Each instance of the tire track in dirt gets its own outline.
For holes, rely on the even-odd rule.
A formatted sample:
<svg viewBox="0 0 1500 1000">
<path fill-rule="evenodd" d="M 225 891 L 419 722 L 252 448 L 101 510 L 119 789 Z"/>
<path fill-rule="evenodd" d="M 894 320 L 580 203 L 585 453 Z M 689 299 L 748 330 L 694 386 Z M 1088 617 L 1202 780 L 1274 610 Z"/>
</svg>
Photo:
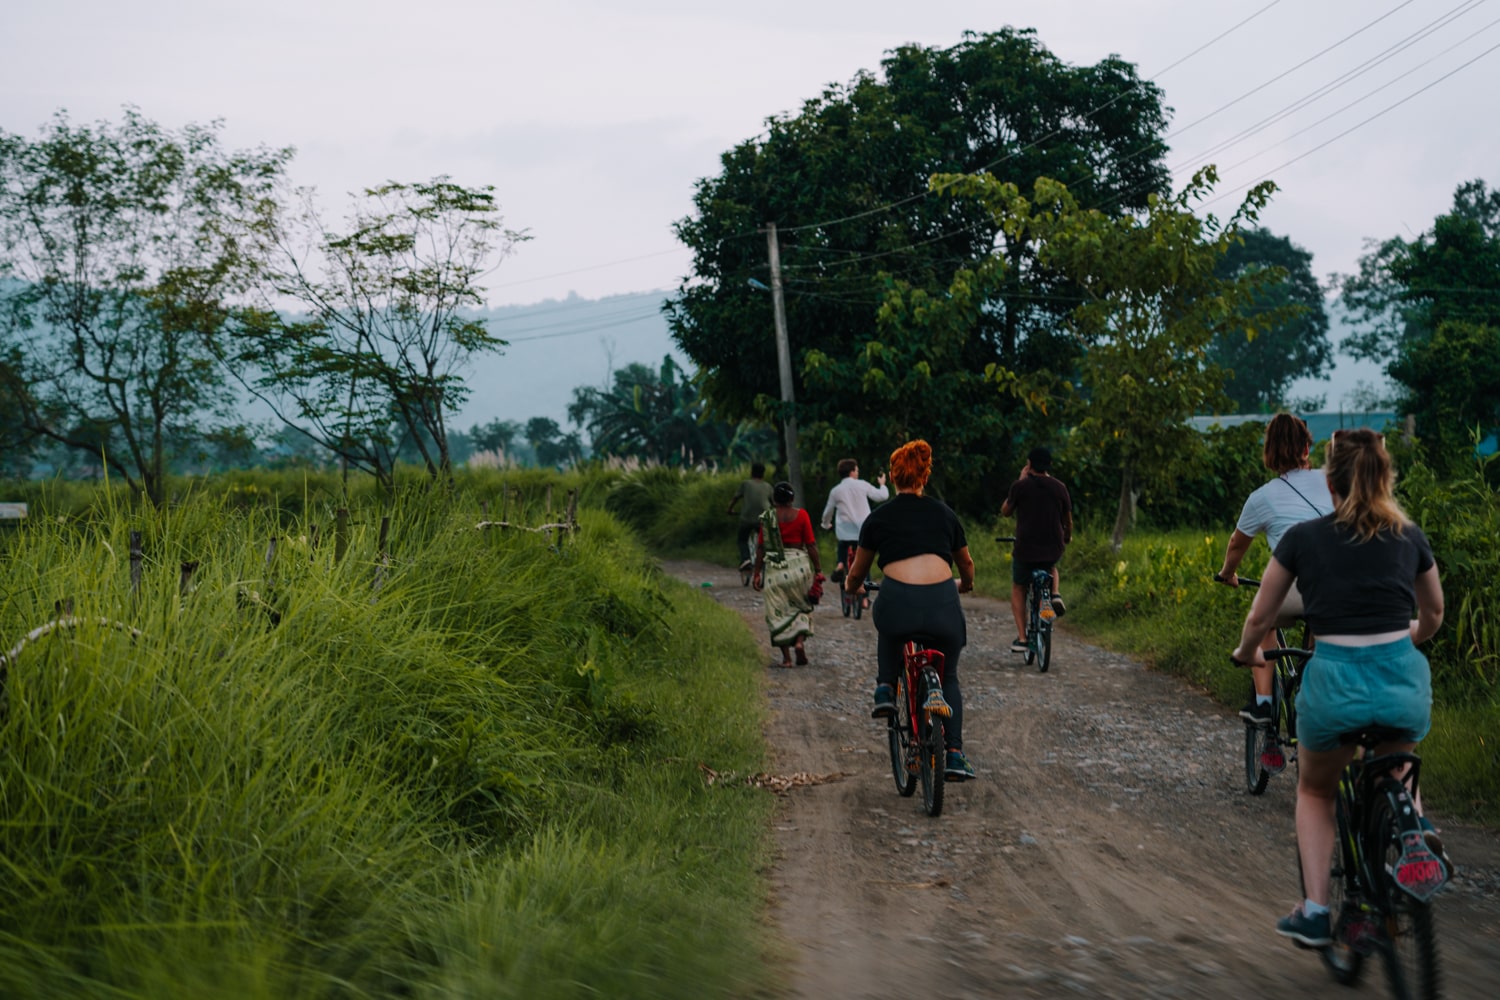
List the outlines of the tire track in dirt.
<svg viewBox="0 0 1500 1000">
<path fill-rule="evenodd" d="M 1264 797 L 1247 796 L 1242 781 L 1243 728 L 1234 714 L 1180 681 L 1073 638 L 1064 620 L 1056 634 L 1052 670 L 1041 675 L 1007 650 L 1013 631 L 1008 605 L 971 595 L 964 598 L 970 643 L 959 663 L 965 694 L 965 745 L 979 780 L 947 786 L 944 815 L 934 820 L 923 814 L 919 797 L 899 798 L 891 777 L 883 726 L 867 716 L 875 653 L 873 624 L 841 616 L 836 598 L 817 609 L 808 668 L 774 668 L 756 592 L 741 586 L 735 570 L 696 562 L 665 562 L 663 568 L 740 614 L 765 654 L 769 744 L 775 770 L 848 776 L 786 794 L 774 824 L 779 858 L 771 875 L 771 914 L 792 953 L 787 996 L 798 998 L 1120 997 L 1385 996 L 1381 970 L 1371 967 L 1357 993 L 1331 982 L 1314 953 L 1295 950 L 1271 928 L 1297 895 L 1292 774 L 1275 778 Z M 1500 993 L 1500 835 L 1450 823 L 1445 836 L 1465 875 L 1440 897 L 1437 914 L 1447 997 L 1489 999 Z"/>
</svg>

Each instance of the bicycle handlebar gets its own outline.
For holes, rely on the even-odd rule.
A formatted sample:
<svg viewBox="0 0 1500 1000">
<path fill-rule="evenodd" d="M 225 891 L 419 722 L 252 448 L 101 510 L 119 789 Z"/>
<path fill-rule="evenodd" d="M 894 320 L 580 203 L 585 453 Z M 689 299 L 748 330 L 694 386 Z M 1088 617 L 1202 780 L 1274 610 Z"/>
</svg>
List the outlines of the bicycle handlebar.
<svg viewBox="0 0 1500 1000">
<path fill-rule="evenodd" d="M 1236 573 L 1236 578 L 1239 584 L 1254 587 L 1260 586 L 1260 579 L 1240 576 Z M 1228 581 L 1222 574 L 1215 572 L 1212 578 L 1215 582 L 1224 583 L 1228 583 Z"/>
</svg>

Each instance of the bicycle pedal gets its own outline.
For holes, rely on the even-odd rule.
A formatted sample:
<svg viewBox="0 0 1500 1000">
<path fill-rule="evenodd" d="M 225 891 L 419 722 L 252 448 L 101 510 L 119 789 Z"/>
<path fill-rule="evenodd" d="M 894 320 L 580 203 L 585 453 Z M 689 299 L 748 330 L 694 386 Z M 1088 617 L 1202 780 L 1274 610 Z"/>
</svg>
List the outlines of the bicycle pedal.
<svg viewBox="0 0 1500 1000">
<path fill-rule="evenodd" d="M 952 710 L 943 697 L 940 691 L 935 690 L 929 693 L 922 707 L 924 711 L 944 717 L 951 717 Z"/>
</svg>

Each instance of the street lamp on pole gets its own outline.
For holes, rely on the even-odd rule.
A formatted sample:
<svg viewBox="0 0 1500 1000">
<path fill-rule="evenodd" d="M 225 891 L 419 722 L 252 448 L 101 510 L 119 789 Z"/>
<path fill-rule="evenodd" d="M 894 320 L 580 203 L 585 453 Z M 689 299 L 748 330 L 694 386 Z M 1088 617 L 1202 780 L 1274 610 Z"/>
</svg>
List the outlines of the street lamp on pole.
<svg viewBox="0 0 1500 1000">
<path fill-rule="evenodd" d="M 753 278 L 748 279 L 750 286 L 770 291 L 772 296 L 781 397 L 787 411 L 783 423 L 789 478 L 799 502 L 806 505 L 807 501 L 803 489 L 797 431 L 790 351 L 786 324 L 779 258 L 779 245 L 774 222 L 766 224 L 771 283 L 769 287 Z"/>
</svg>

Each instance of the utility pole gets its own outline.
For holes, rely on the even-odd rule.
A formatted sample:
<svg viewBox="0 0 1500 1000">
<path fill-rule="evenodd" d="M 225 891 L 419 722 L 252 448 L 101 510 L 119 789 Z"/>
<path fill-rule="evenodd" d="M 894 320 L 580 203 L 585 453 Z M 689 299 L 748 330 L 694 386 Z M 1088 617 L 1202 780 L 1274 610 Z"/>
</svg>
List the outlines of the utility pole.
<svg viewBox="0 0 1500 1000">
<path fill-rule="evenodd" d="M 777 233 L 775 223 L 766 223 L 768 250 L 781 397 L 787 411 L 784 421 L 784 435 L 788 464 L 789 480 L 796 494 L 797 501 L 804 507 L 808 507 L 808 500 L 803 490 L 797 435 L 797 426 L 794 414 L 794 397 L 790 351 L 786 325 Z"/>
</svg>

